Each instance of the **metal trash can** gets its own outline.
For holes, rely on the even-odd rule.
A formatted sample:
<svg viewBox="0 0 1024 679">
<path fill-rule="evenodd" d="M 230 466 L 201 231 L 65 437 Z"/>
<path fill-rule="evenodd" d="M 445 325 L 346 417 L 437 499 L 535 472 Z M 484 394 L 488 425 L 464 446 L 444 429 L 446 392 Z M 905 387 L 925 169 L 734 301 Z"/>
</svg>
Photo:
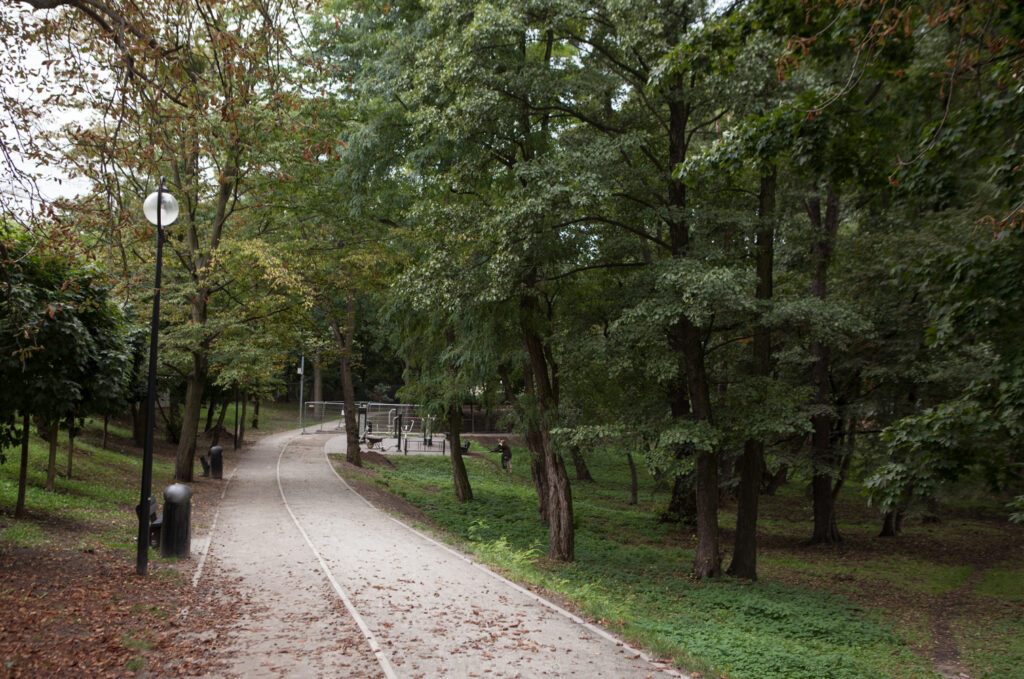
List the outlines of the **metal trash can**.
<svg viewBox="0 0 1024 679">
<path fill-rule="evenodd" d="M 223 459 L 222 455 L 223 447 L 219 446 L 211 446 L 209 454 L 210 477 L 214 479 L 223 479 Z"/>
<path fill-rule="evenodd" d="M 164 489 L 164 507 L 160 537 L 161 556 L 189 559 L 191 538 L 190 519 L 192 490 L 188 486 L 175 483 Z"/>
</svg>

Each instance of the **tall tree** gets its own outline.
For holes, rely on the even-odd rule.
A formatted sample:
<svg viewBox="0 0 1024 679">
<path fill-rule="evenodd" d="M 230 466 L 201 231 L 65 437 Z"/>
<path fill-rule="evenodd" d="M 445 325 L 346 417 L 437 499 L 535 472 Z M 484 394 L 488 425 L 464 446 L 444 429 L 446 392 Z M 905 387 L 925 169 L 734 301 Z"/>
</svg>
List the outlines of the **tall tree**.
<svg viewBox="0 0 1024 679">
<path fill-rule="evenodd" d="M 16 516 L 24 513 L 29 415 L 35 416 L 50 440 L 51 450 L 47 473 L 47 490 L 55 490 L 56 440 L 59 423 L 70 414 L 77 414 L 101 398 L 116 400 L 127 384 L 128 346 L 122 311 L 109 299 L 109 290 L 94 272 L 75 266 L 63 256 L 49 251 L 36 235 L 21 233 L 0 242 L 4 303 L 0 308 L 0 373 L 5 388 L 0 391 L 0 433 L 10 441 L 15 410 L 22 412 L 22 458 Z"/>
<path fill-rule="evenodd" d="M 479 266 L 486 267 L 492 281 L 483 291 L 488 298 L 508 300 L 525 357 L 523 372 L 533 414 L 526 418 L 527 437 L 539 469 L 538 494 L 551 501 L 551 555 L 571 559 L 571 493 L 561 457 L 548 432 L 558 421 L 558 363 L 551 344 L 559 314 L 549 315 L 552 282 L 596 266 L 637 266 L 645 257 L 659 268 L 648 280 L 661 280 L 665 303 L 656 316 L 676 360 L 675 376 L 666 379 L 666 401 L 675 411 L 673 439 L 679 458 L 696 451 L 700 509 L 696 571 L 701 577 L 718 574 L 716 438 L 705 355 L 712 314 L 704 307 L 679 302 L 677 284 L 704 275 L 699 263 L 705 247 L 697 238 L 686 181 L 672 172 L 684 161 L 696 135 L 711 128 L 722 115 L 706 80 L 711 68 L 706 45 L 686 33 L 705 19 L 702 3 L 673 3 L 667 9 L 651 3 L 625 9 L 613 4 L 583 7 L 569 1 L 546 7 L 521 7 L 499 2 L 476 5 L 450 1 L 409 13 L 422 27 L 396 43 L 387 67 L 374 70 L 382 93 L 408 92 L 402 99 L 417 123 L 411 138 L 420 144 L 419 179 L 435 188 L 433 211 L 444 210 L 451 223 L 468 226 L 467 236 L 483 245 Z M 593 245 L 604 242 L 609 232 L 634 238 L 632 253 L 620 248 L 611 258 Z M 673 68 L 655 68 L 660 59 L 675 48 L 680 52 Z M 386 30 L 401 28 L 400 20 L 386 18 Z M 608 157 L 625 160 L 609 166 Z"/>
<path fill-rule="evenodd" d="M 202 396 L 210 370 L 210 299 L 225 290 L 225 280 L 215 282 L 221 246 L 239 233 L 241 219 L 237 211 L 248 193 L 269 177 L 259 151 L 267 131 L 285 124 L 292 111 L 288 81 L 291 26 L 300 16 L 286 2 L 268 5 L 241 0 L 223 3 L 89 6 L 73 2 L 38 3 L 62 8 L 45 16 L 55 27 L 78 36 L 92 46 L 90 67 L 93 73 L 111 72 L 103 82 L 116 84 L 116 107 L 110 104 L 110 90 L 90 80 L 81 62 L 63 76 L 78 84 L 60 102 L 102 114 L 97 123 L 91 127 L 71 126 L 63 131 L 78 152 L 71 160 L 76 170 L 93 180 L 98 197 L 97 233 L 104 234 L 113 253 L 134 241 L 129 226 L 137 222 L 138 202 L 146 184 L 158 175 L 165 175 L 182 208 L 170 237 L 169 298 L 188 309 L 179 326 L 168 327 L 167 345 L 183 352 L 188 365 L 183 365 L 186 389 L 175 475 L 180 481 L 192 478 Z M 125 259 L 127 275 L 138 268 Z M 78 12 L 84 13 L 90 21 L 80 22 Z"/>
</svg>

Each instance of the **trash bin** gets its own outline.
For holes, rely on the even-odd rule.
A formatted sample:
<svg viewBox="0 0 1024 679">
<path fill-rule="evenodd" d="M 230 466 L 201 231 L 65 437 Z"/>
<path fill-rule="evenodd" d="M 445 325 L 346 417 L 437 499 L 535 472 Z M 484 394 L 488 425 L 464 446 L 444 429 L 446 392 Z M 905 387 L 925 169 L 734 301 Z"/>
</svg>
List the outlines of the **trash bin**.
<svg viewBox="0 0 1024 679">
<path fill-rule="evenodd" d="M 165 557 L 189 558 L 191 537 L 190 524 L 190 515 L 192 490 L 188 486 L 175 483 L 164 489 L 164 508 L 160 536 L 161 555 Z"/>
<path fill-rule="evenodd" d="M 210 477 L 214 479 L 223 479 L 223 459 L 222 454 L 223 448 L 220 446 L 211 446 L 209 454 Z"/>
</svg>

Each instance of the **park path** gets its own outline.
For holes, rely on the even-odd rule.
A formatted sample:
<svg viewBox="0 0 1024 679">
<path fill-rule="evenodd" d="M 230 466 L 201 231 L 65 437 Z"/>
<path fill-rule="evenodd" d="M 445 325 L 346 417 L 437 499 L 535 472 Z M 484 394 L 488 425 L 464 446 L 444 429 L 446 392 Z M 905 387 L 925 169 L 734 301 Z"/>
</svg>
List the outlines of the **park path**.
<svg viewBox="0 0 1024 679">
<path fill-rule="evenodd" d="M 656 664 L 598 628 L 562 610 L 371 506 L 335 473 L 324 451 L 344 449 L 336 434 L 301 435 L 296 431 L 264 438 L 248 450 L 239 461 L 228 484 L 195 578 L 204 587 L 227 579 L 256 607 L 237 626 L 217 655 L 228 664 L 228 675 L 251 677 L 377 677 L 410 679 L 444 677 L 616 677 L 682 677 L 665 665 Z"/>
</svg>

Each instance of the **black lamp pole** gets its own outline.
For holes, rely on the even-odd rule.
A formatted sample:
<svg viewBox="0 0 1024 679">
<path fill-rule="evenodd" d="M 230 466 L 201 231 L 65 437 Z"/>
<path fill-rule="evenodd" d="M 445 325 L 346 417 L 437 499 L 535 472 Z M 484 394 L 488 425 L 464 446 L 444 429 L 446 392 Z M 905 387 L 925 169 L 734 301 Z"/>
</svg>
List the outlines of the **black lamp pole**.
<svg viewBox="0 0 1024 679">
<path fill-rule="evenodd" d="M 163 232 L 162 216 L 165 189 L 163 177 L 157 190 L 156 213 L 157 241 L 156 252 L 154 297 L 153 297 L 148 378 L 146 428 L 145 432 L 140 502 L 138 507 L 139 521 L 139 529 L 137 551 L 137 574 L 147 576 L 150 522 L 149 499 L 151 493 L 155 414 L 157 359 L 159 312 L 161 283 Z"/>
</svg>

